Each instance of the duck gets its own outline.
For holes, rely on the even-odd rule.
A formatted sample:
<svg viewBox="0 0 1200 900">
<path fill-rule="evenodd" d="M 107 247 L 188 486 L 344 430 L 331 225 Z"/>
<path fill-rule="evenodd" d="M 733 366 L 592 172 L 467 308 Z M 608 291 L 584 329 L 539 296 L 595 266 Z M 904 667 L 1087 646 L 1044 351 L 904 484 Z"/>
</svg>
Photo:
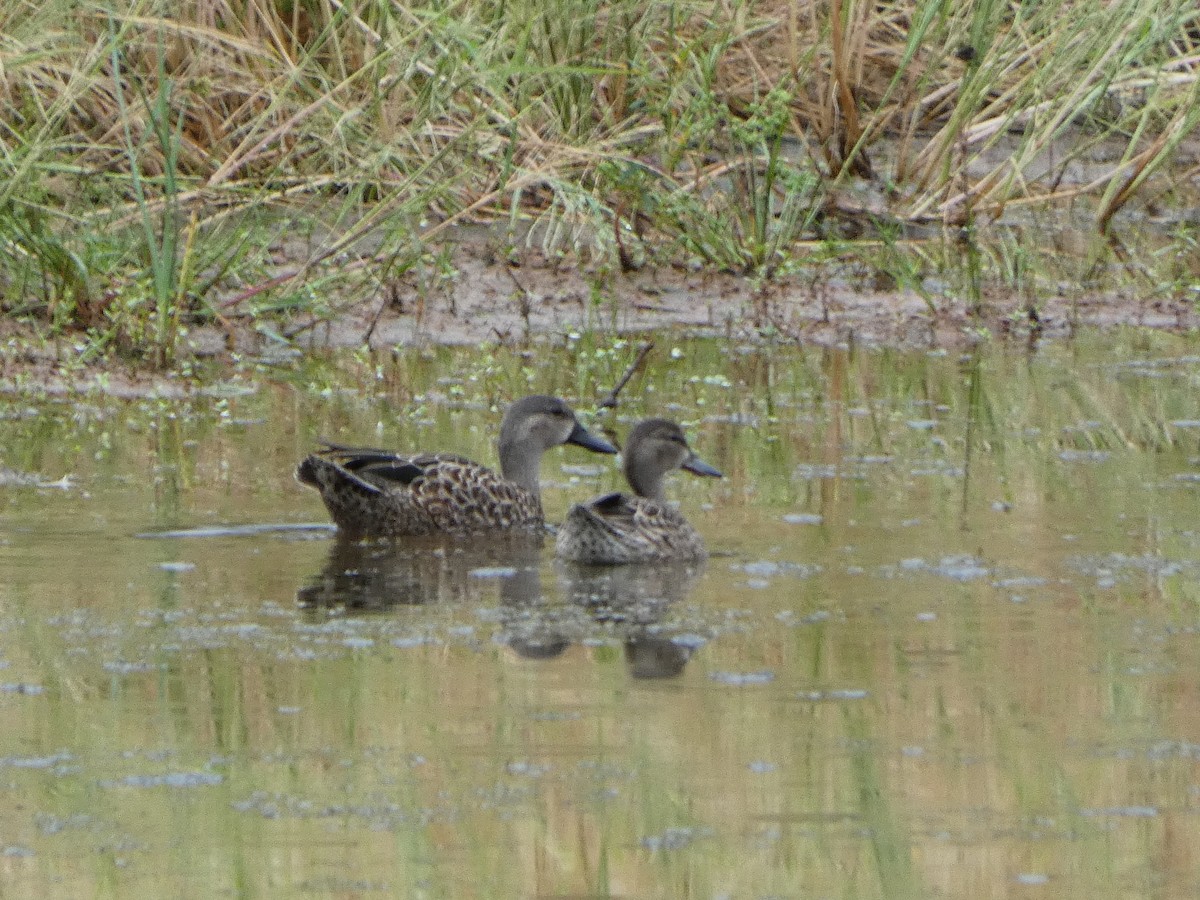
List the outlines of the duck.
<svg viewBox="0 0 1200 900">
<path fill-rule="evenodd" d="M 598 453 L 613 454 L 619 451 L 609 442 L 585 429 L 563 398 L 533 394 L 511 403 L 502 420 L 498 442 L 500 473 L 460 455 L 445 453 L 406 454 L 371 448 L 351 447 L 327 442 L 301 462 L 294 473 L 299 483 L 317 489 L 341 536 L 355 538 L 440 534 L 453 535 L 545 527 L 539 487 L 539 468 L 544 452 L 554 447 L 570 443 Z"/>
<path fill-rule="evenodd" d="M 699 458 L 689 446 L 680 425 L 667 419 L 651 418 L 639 422 L 630 434 L 624 451 L 623 470 L 634 496 L 617 491 L 571 507 L 556 536 L 555 551 L 558 557 L 569 562 L 604 565 L 705 558 L 704 540 L 682 514 L 666 500 L 663 488 L 664 476 L 677 469 L 707 477 L 723 477 L 721 472 Z"/>
</svg>

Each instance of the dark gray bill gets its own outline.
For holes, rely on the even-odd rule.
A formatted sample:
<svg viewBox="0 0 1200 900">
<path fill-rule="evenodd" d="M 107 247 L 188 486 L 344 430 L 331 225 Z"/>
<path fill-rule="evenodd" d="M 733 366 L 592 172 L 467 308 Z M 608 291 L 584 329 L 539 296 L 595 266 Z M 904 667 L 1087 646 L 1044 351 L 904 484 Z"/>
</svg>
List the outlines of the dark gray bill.
<svg viewBox="0 0 1200 900">
<path fill-rule="evenodd" d="M 619 451 L 606 440 L 593 434 L 585 429 L 582 425 L 576 423 L 571 433 L 567 439 L 567 443 L 574 444 L 594 452 L 610 454 L 614 454 Z"/>
<path fill-rule="evenodd" d="M 681 468 L 696 475 L 711 477 L 723 477 L 722 473 L 717 469 L 701 460 L 694 453 L 682 463 Z"/>
</svg>

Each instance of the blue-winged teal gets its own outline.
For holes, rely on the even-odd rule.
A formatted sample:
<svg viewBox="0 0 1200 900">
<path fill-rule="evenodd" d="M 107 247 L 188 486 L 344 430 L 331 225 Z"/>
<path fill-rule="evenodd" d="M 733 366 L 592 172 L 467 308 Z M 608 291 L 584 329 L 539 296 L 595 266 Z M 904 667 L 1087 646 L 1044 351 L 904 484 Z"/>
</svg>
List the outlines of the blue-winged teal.
<svg viewBox="0 0 1200 900">
<path fill-rule="evenodd" d="M 348 536 L 388 536 L 476 532 L 542 526 L 544 521 L 539 492 L 539 465 L 544 451 L 567 442 L 599 453 L 616 453 L 614 446 L 584 429 L 567 403 L 558 398 L 538 395 L 524 398 L 510 405 L 501 424 L 498 444 L 501 474 L 461 456 L 446 454 L 399 454 L 381 450 L 330 445 L 308 456 L 296 469 L 297 480 L 318 490 L 335 524 Z"/>
<path fill-rule="evenodd" d="M 639 423 L 630 434 L 624 452 L 624 474 L 636 496 L 612 493 L 572 507 L 557 535 L 556 552 L 559 557 L 575 562 L 597 564 L 618 564 L 670 559 L 696 559 L 706 555 L 703 540 L 682 514 L 666 501 L 663 489 L 664 476 L 678 467 L 701 476 L 720 477 L 720 472 L 698 458 L 688 445 L 678 424 L 662 419 L 648 419 Z"/>
</svg>

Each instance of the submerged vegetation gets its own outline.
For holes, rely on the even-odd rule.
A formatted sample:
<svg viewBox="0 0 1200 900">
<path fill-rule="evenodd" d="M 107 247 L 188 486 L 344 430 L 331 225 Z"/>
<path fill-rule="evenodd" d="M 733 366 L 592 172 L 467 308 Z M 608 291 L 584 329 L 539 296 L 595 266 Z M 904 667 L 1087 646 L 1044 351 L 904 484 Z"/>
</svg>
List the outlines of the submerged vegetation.
<svg viewBox="0 0 1200 900">
<path fill-rule="evenodd" d="M 321 501 L 293 480 L 292 467 L 322 434 L 394 447 L 437 447 L 494 462 L 496 426 L 508 397 L 615 384 L 634 347 L 594 331 L 562 348 L 459 348 L 307 358 L 279 373 L 254 360 L 212 366 L 224 380 L 181 397 L 29 399 L 0 410 L 0 767 L 4 897 L 573 897 L 1193 897 L 1200 857 L 1200 817 L 1194 814 L 1200 694 L 1200 531 L 1196 527 L 1200 409 L 1193 338 L 1147 332 L 1087 335 L 1029 356 L 986 345 L 967 355 L 685 340 L 652 355 L 617 407 L 585 418 L 625 439 L 638 418 L 668 410 L 724 480 L 674 477 L 669 489 L 714 552 L 705 567 L 569 567 L 497 542 L 379 544 L 320 540 Z M 543 461 L 547 518 L 561 523 L 571 504 L 624 485 L 619 470 L 565 448 Z"/>
<path fill-rule="evenodd" d="M 1012 289 L 1027 290 L 1031 249 L 1000 235 L 989 253 L 933 252 L 910 246 L 915 227 L 949 226 L 973 248 L 979 235 L 1030 207 L 1077 219 L 1084 207 L 1091 232 L 1111 236 L 1117 214 L 1195 207 L 1195 153 L 1179 151 L 1200 121 L 1200 12 L 1193 0 L 1053 0 L 1041 3 L 831 0 L 827 3 L 529 0 L 434 2 L 101 3 L 0 1 L 0 313 L 87 334 L 85 354 L 119 350 L 161 365 L 171 362 L 182 325 L 298 311 L 325 317 L 408 274 L 431 282 L 454 277 L 445 243 L 460 225 L 494 223 L 498 259 L 518 255 L 528 244 L 605 272 L 654 265 L 700 266 L 770 279 L 822 263 L 855 261 L 903 285 L 952 256 L 975 292 L 984 266 Z M 1160 287 L 1181 278 L 1180 254 L 1197 254 L 1194 224 L 1178 219 L 1151 280 Z"/>
</svg>

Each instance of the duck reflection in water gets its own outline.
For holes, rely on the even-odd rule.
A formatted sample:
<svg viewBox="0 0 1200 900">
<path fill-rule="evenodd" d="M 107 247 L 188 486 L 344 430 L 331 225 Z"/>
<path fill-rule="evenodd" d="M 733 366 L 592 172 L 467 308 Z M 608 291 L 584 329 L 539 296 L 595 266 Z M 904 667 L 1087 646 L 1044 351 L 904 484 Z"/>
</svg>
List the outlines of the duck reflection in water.
<svg viewBox="0 0 1200 900">
<path fill-rule="evenodd" d="M 566 603 L 535 616 L 511 616 L 507 624 L 508 644 L 523 658 L 545 659 L 562 654 L 571 644 L 600 633 L 621 639 L 630 676 L 641 679 L 678 677 L 700 642 L 669 621 L 703 569 L 703 561 L 681 561 L 654 565 L 636 564 L 621 567 L 560 564 L 558 571 Z"/>
<path fill-rule="evenodd" d="M 335 539 L 322 571 L 297 592 L 297 603 L 314 615 L 384 613 L 399 607 L 432 604 L 492 605 L 499 594 L 499 638 L 520 660 L 547 661 L 561 656 L 572 646 L 596 638 L 621 641 L 630 675 L 639 679 L 678 677 L 699 643 L 684 627 L 671 625 L 671 619 L 703 568 L 703 561 L 636 564 L 619 567 L 558 563 L 560 596 L 544 591 L 541 576 L 543 535 L 512 533 L 477 537 L 470 542 L 439 537 L 410 538 L 403 542 Z"/>
<path fill-rule="evenodd" d="M 408 538 L 402 545 L 392 541 L 362 541 L 342 538 L 334 539 L 323 570 L 296 593 L 300 607 L 330 611 L 339 609 L 354 612 L 384 611 L 398 606 L 481 601 L 491 592 L 490 584 L 499 579 L 503 591 L 515 592 L 535 602 L 541 592 L 538 570 L 544 537 L 542 532 L 508 532 L 474 536 L 470 542 L 440 535 Z"/>
</svg>

